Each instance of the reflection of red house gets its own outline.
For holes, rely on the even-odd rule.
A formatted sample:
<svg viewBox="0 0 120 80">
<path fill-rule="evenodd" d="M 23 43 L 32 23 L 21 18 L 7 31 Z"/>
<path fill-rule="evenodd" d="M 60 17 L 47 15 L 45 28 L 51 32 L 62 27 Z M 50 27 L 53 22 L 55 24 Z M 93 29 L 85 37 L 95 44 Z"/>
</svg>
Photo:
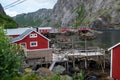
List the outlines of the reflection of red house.
<svg viewBox="0 0 120 80">
<path fill-rule="evenodd" d="M 15 38 L 12 39 L 11 42 L 14 43 L 20 44 L 24 46 L 27 50 L 31 50 L 44 49 L 49 49 L 49 42 L 50 40 L 41 34 L 32 29 L 29 29 L 27 30 L 19 36 Z"/>
<path fill-rule="evenodd" d="M 117 44 L 108 49 L 109 50 L 111 51 L 111 77 L 116 79 L 119 80 L 120 80 L 120 43 Z"/>
</svg>

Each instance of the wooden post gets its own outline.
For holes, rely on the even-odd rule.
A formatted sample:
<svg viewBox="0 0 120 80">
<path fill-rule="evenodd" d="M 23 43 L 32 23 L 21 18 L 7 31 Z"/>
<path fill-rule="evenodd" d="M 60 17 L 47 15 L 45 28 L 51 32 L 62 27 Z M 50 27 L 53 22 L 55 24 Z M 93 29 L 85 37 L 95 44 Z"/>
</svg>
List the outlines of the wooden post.
<svg viewBox="0 0 120 80">
<path fill-rule="evenodd" d="M 46 62 L 46 68 L 48 68 L 48 62 Z"/>
<path fill-rule="evenodd" d="M 87 45 L 86 44 L 86 36 L 85 38 L 85 52 L 87 55 L 85 58 L 85 69 L 87 69 L 87 58 L 88 54 L 86 50 Z"/>
<path fill-rule="evenodd" d="M 102 61 L 101 56 L 100 58 L 100 64 L 103 74 L 105 71 L 104 70 L 104 66 L 102 62 L 105 60 Z"/>
<path fill-rule="evenodd" d="M 85 58 L 85 69 L 87 69 L 87 58 Z"/>
<path fill-rule="evenodd" d="M 73 68 L 75 68 L 75 59 L 73 55 Z"/>
<path fill-rule="evenodd" d="M 66 63 L 66 68 L 67 70 L 65 71 L 69 72 L 69 68 L 68 61 Z"/>
<path fill-rule="evenodd" d="M 106 65 L 105 64 L 105 59 L 106 55 L 105 57 L 105 51 L 103 51 L 104 57 L 104 70 Z"/>
</svg>

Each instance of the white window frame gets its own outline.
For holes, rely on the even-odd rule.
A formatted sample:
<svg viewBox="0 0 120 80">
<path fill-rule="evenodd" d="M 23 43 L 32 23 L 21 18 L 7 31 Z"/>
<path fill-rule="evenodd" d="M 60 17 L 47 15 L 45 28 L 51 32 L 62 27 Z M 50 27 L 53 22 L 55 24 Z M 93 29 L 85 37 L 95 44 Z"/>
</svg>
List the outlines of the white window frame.
<svg viewBox="0 0 120 80">
<path fill-rule="evenodd" d="M 28 36 L 31 38 L 37 38 L 37 34 L 35 33 L 33 33 Z"/>
<path fill-rule="evenodd" d="M 19 44 L 21 45 L 21 46 L 25 48 L 27 47 L 27 46 L 26 42 L 23 42 Z M 25 44 L 25 46 L 24 46 L 21 44 Z"/>
<path fill-rule="evenodd" d="M 36 41 L 31 41 L 30 43 L 30 47 L 34 47 L 38 46 L 38 42 Z M 32 45 L 32 43 L 35 43 L 37 45 Z"/>
</svg>

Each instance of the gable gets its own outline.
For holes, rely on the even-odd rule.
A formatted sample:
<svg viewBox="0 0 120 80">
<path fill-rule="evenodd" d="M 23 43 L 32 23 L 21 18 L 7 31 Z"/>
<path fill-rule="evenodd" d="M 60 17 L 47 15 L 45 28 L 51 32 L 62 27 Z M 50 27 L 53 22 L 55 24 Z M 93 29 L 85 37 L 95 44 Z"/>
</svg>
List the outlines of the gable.
<svg viewBox="0 0 120 80">
<path fill-rule="evenodd" d="M 111 50 L 116 47 L 120 45 L 120 42 L 115 45 L 109 48 L 108 51 Z"/>
<path fill-rule="evenodd" d="M 35 34 L 36 32 L 37 36 L 40 36 L 49 41 L 50 41 L 50 40 L 41 34 L 31 29 L 29 29 L 24 32 L 24 33 L 17 37 L 12 39 L 11 41 L 12 43 L 22 40 L 28 36 L 35 37 L 36 35 Z M 30 36 L 30 34 L 31 34 L 31 35 Z"/>
</svg>

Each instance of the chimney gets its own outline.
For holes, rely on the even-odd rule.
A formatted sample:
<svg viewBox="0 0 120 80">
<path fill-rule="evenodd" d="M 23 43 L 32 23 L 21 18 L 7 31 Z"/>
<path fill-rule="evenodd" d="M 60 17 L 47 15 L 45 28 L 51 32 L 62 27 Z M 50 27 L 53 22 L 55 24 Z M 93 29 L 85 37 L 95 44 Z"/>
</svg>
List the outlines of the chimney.
<svg viewBox="0 0 120 80">
<path fill-rule="evenodd" d="M 39 27 L 35 27 L 36 32 L 40 33 L 39 32 Z"/>
</svg>

